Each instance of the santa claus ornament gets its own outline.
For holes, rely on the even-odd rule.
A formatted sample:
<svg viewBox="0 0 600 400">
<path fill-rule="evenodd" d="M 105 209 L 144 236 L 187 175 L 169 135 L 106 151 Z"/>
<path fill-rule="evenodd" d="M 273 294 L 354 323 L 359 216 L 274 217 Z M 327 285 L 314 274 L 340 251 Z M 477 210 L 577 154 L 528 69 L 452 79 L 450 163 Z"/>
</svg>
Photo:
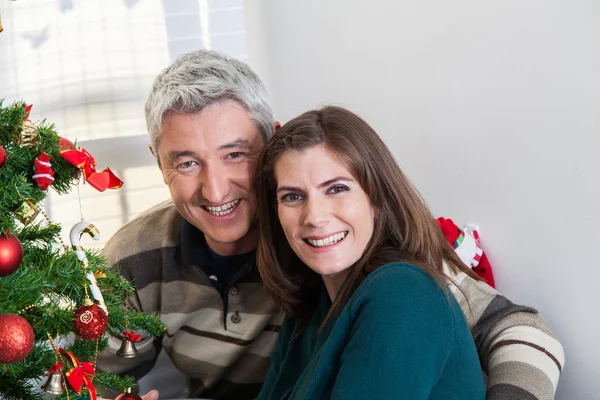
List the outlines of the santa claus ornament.
<svg viewBox="0 0 600 400">
<path fill-rule="evenodd" d="M 46 190 L 51 185 L 54 180 L 54 172 L 51 165 L 50 160 L 50 156 L 46 153 L 42 151 L 34 160 L 34 174 L 32 178 L 41 189 Z"/>
</svg>

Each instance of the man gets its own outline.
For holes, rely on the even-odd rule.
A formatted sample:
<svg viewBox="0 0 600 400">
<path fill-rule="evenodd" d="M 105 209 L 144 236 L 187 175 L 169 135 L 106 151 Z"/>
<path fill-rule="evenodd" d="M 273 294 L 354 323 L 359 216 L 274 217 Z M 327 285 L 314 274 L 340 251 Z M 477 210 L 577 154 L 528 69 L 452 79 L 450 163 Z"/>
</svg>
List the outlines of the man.
<svg viewBox="0 0 600 400">
<path fill-rule="evenodd" d="M 141 311 L 159 314 L 168 328 L 162 339 L 154 343 L 149 340 L 139 345 L 140 355 L 132 360 L 118 359 L 111 350 L 100 358 L 99 367 L 140 377 L 153 368 L 158 353 L 162 347 L 177 368 L 187 375 L 188 382 L 181 396 L 227 399 L 253 399 L 260 389 L 282 317 L 263 290 L 255 265 L 257 230 L 252 180 L 258 154 L 266 141 L 279 125 L 274 121 L 263 84 L 253 71 L 242 62 L 208 51 L 198 51 L 181 56 L 156 78 L 145 108 L 151 148 L 173 199 L 152 208 L 123 227 L 107 244 L 104 252 L 110 263 L 119 265 L 124 276 L 135 281 L 137 289 L 129 304 Z M 552 399 L 564 360 L 563 349 L 534 309 L 515 305 L 485 284 L 464 276 L 457 276 L 455 294 L 470 324 L 484 370 L 488 375 L 488 399 Z M 145 399 L 158 398 L 153 390 Z"/>
</svg>

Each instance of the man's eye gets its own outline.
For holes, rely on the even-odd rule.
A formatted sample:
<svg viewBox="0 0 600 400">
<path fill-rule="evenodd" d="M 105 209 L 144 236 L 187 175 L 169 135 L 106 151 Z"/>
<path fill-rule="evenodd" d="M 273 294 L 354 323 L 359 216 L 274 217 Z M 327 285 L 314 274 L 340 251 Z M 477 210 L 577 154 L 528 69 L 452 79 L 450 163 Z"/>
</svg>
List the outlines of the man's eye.
<svg viewBox="0 0 600 400">
<path fill-rule="evenodd" d="M 180 169 L 188 169 L 197 164 L 195 161 L 188 161 L 181 163 L 177 165 L 177 168 Z"/>
<path fill-rule="evenodd" d="M 328 193 L 332 194 L 336 194 L 342 192 L 350 190 L 348 189 L 350 188 L 344 185 L 336 185 L 329 189 Z"/>
<path fill-rule="evenodd" d="M 295 193 L 289 193 L 282 196 L 281 199 L 284 202 L 293 202 L 301 200 L 301 196 L 299 194 Z"/>
<path fill-rule="evenodd" d="M 232 152 L 234 153 L 229 153 L 227 156 L 228 159 L 235 159 L 240 157 L 245 153 L 239 152 Z"/>
</svg>

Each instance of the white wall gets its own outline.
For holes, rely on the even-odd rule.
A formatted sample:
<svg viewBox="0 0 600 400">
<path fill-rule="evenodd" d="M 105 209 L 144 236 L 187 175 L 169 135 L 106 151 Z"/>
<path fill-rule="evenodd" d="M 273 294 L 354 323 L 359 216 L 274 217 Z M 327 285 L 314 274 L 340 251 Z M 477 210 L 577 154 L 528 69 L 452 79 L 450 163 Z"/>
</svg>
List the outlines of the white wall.
<svg viewBox="0 0 600 400">
<path fill-rule="evenodd" d="M 566 348 L 567 361 L 557 394 L 558 399 L 593 399 L 600 393 L 599 307 L 600 257 L 600 84 L 600 2 L 593 0 L 418 1 L 342 0 L 255 0 L 246 3 L 249 60 L 267 82 L 277 115 L 282 122 L 318 104 L 335 103 L 349 107 L 371 122 L 382 136 L 437 215 L 449 216 L 459 223 L 474 222 L 481 225 L 483 243 L 494 269 L 498 288 L 513 301 L 537 307 Z"/>
</svg>

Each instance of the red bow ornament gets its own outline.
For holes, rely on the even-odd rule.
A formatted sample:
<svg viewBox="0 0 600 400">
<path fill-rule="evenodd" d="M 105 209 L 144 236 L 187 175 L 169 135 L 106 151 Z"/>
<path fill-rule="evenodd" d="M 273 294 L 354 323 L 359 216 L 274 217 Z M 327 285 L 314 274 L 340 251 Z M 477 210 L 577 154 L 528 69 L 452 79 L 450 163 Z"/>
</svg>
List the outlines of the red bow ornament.
<svg viewBox="0 0 600 400">
<path fill-rule="evenodd" d="M 29 116 L 32 108 L 33 106 L 32 104 L 25 106 L 25 114 L 23 118 L 22 117 L 22 121 L 26 121 L 29 120 Z"/>
<path fill-rule="evenodd" d="M 140 335 L 135 333 L 133 330 L 128 330 L 130 331 L 125 331 L 122 333 L 125 338 L 129 341 L 132 342 L 138 342 L 141 340 L 141 336 Z"/>
<path fill-rule="evenodd" d="M 61 362 L 56 363 L 50 368 L 49 373 L 49 374 L 53 374 L 61 371 L 63 366 L 64 366 L 64 362 L 63 361 L 59 361 Z"/>
<path fill-rule="evenodd" d="M 81 169 L 85 180 L 93 187 L 102 192 L 107 189 L 118 189 L 124 184 L 108 167 L 98 173 L 96 170 L 96 164 L 94 159 L 88 151 L 81 147 L 78 149 L 61 149 L 61 153 L 62 157 L 77 168 Z"/>
<path fill-rule="evenodd" d="M 91 378 L 90 375 L 95 375 L 94 362 L 81 362 L 70 352 L 66 351 L 63 349 L 59 349 L 59 352 L 70 360 L 74 367 L 65 372 L 65 376 L 70 385 L 76 393 L 80 393 L 84 384 L 87 389 L 91 400 L 97 400 L 96 391 Z"/>
<path fill-rule="evenodd" d="M 34 174 L 32 178 L 41 189 L 46 190 L 51 185 L 54 180 L 54 172 L 51 165 L 50 160 L 50 156 L 46 153 L 42 151 L 34 160 Z"/>
</svg>

